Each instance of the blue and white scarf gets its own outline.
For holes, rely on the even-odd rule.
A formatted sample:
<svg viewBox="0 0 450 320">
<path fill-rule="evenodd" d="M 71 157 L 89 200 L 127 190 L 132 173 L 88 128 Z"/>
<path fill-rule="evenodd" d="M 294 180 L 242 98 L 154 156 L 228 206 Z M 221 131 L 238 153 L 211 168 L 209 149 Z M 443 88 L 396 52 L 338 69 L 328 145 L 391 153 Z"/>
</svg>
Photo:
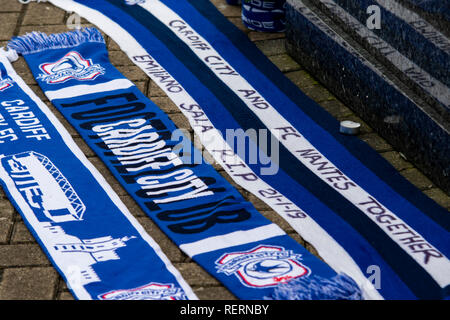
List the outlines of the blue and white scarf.
<svg viewBox="0 0 450 320">
<path fill-rule="evenodd" d="M 14 71 L 4 50 L 0 49 L 0 181 L 9 198 L 21 215 L 25 223 L 57 270 L 65 280 L 74 297 L 81 299 L 134 299 L 174 300 L 197 299 L 191 289 L 154 241 L 132 215 L 100 174 L 86 158 L 60 122 Z"/>
<path fill-rule="evenodd" d="M 276 225 L 262 215 L 233 188 L 212 166 L 204 161 L 199 151 L 193 147 L 189 139 L 179 132 L 167 115 L 145 96 L 109 62 L 107 50 L 100 32 L 95 28 L 59 34 L 48 35 L 36 32 L 11 40 L 9 46 L 24 56 L 41 88 L 56 107 L 79 132 L 86 142 L 98 155 L 122 185 L 148 215 L 185 253 L 226 286 L 240 299 L 275 299 L 296 297 L 300 299 L 360 299 L 360 291 L 354 282 L 345 275 L 336 275 L 335 271 L 311 254 Z M 171 83 L 169 87 L 174 92 L 182 89 L 177 83 Z"/>
<path fill-rule="evenodd" d="M 98 26 L 115 41 L 142 70 L 161 87 L 187 117 L 205 147 L 237 183 L 265 202 L 283 217 L 303 238 L 314 246 L 325 261 L 336 270 L 345 271 L 360 285 L 366 297 L 392 299 L 439 299 L 449 295 L 450 271 L 449 216 L 447 211 L 428 198 L 397 173 L 393 167 L 372 149 L 356 137 L 340 135 L 338 122 L 304 94 L 291 82 L 233 25 L 207 0 L 147 0 L 131 6 L 120 0 L 50 0 L 54 5 L 79 14 Z M 235 150 L 227 146 L 220 148 L 209 141 L 219 141 L 228 129 L 266 129 L 280 142 L 279 169 L 275 174 L 264 174 L 265 165 L 236 158 Z M 173 90 L 175 82 L 178 90 Z"/>
</svg>

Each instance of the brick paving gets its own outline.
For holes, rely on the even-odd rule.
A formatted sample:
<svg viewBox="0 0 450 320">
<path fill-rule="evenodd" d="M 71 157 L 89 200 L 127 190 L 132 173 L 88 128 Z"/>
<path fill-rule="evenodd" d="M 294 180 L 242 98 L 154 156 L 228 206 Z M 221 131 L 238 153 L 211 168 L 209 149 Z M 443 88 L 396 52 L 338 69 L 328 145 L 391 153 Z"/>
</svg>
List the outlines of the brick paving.
<svg viewBox="0 0 450 320">
<path fill-rule="evenodd" d="M 55 270 L 25 226 L 20 216 L 7 199 L 0 187 L 0 300 L 13 299 L 21 299 L 69 300 L 73 298 L 64 282 Z M 338 100 L 297 63 L 286 54 L 284 33 L 260 33 L 250 31 L 243 26 L 240 17 L 240 7 L 228 6 L 224 0 L 211 0 L 222 13 L 248 36 L 280 70 L 304 92 L 318 103 L 338 120 L 350 119 L 362 123 L 360 138 L 369 144 L 394 166 L 403 175 L 427 195 L 444 207 L 450 210 L 450 197 L 436 186 L 426 177 L 360 119 L 346 106 Z M 200 299 L 236 299 L 231 293 L 177 248 L 142 211 L 131 197 L 127 194 L 71 126 L 61 116 L 45 97 L 34 80 L 22 57 L 21 58 L 13 64 L 17 72 L 58 117 L 88 158 L 108 181 L 131 212 L 161 247 L 164 252 L 194 290 Z M 69 14 L 47 3 L 32 3 L 24 5 L 14 0 L 0 0 L 0 46 L 4 46 L 13 35 L 20 35 L 30 31 L 63 32 L 69 30 L 66 25 Z M 120 71 L 137 85 L 139 89 L 167 113 L 178 127 L 192 131 L 187 120 L 165 94 L 137 67 L 128 58 L 112 40 L 105 36 L 109 51 L 111 61 Z M 262 214 L 276 223 L 301 244 L 314 254 L 318 255 L 312 246 L 304 241 L 284 220 L 261 201 L 241 188 L 235 185 L 222 168 L 215 168 L 234 185 L 247 200 L 251 201 Z M 82 26 L 91 25 L 82 19 Z"/>
</svg>

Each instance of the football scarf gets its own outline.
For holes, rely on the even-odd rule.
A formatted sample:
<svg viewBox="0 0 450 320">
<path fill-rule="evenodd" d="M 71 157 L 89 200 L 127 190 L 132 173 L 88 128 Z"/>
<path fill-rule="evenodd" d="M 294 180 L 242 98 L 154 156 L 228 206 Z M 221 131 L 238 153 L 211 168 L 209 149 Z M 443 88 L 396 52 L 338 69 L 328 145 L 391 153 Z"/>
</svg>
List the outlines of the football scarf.
<svg viewBox="0 0 450 320">
<path fill-rule="evenodd" d="M 285 6 L 286 0 L 242 0 L 242 21 L 245 26 L 250 29 L 263 32 L 283 32 L 285 29 Z"/>
<path fill-rule="evenodd" d="M 141 207 L 157 224 L 185 253 L 242 299 L 285 299 L 295 297 L 299 299 L 357 299 L 362 296 L 355 283 L 345 275 L 338 275 L 327 265 L 311 254 L 276 225 L 262 215 L 248 202 L 208 163 L 204 161 L 199 151 L 193 147 L 189 139 L 177 129 L 168 116 L 146 97 L 109 62 L 107 50 L 100 32 L 95 28 L 59 34 L 48 35 L 36 32 L 11 40 L 9 46 L 24 56 L 40 86 L 46 95 L 104 162 L 122 185 Z M 170 87 L 173 92 L 179 90 L 179 86 L 173 82 Z"/>
<path fill-rule="evenodd" d="M 335 270 L 344 271 L 358 283 L 367 297 L 391 299 L 439 299 L 447 296 L 450 279 L 448 232 L 450 226 L 448 213 L 407 181 L 375 151 L 356 137 L 340 135 L 338 122 L 303 93 L 291 82 L 232 24 L 208 0 L 144 0 L 127 3 L 121 0 L 49 0 L 55 5 L 67 11 L 76 12 L 98 26 L 115 41 L 142 70 L 161 87 L 187 117 L 205 147 L 237 183 L 263 201 L 284 218 L 302 237 L 316 248 L 320 256 Z M 228 146 L 218 148 L 214 144 L 224 136 L 227 129 L 237 130 L 262 129 L 279 142 L 278 170 L 273 170 L 262 161 L 254 163 L 244 158 L 236 160 L 235 149 Z M 270 149 L 257 144 L 257 139 L 250 137 L 250 142 L 263 154 L 270 155 Z"/>
<path fill-rule="evenodd" d="M 78 299 L 124 300 L 129 299 L 148 299 L 163 300 L 196 299 L 195 295 L 158 246 L 126 208 L 117 195 L 79 149 L 69 134 L 44 103 L 40 100 L 14 71 L 4 51 L 0 48 L 0 181 L 7 195 L 54 266 L 65 280 L 74 297 Z"/>
</svg>

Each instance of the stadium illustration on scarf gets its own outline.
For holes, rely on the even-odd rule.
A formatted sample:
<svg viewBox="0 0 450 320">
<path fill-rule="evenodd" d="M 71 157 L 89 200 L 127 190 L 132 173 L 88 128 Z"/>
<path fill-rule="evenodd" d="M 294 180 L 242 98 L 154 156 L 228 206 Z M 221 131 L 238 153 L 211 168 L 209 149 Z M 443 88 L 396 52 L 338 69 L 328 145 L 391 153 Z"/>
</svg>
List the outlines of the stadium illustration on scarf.
<svg viewBox="0 0 450 320">
<path fill-rule="evenodd" d="M 192 164 L 191 157 L 198 157 L 196 148 L 191 154 L 177 155 L 172 148 L 178 143 L 170 137 L 176 128 L 166 115 L 110 64 L 102 37 L 95 28 L 52 35 L 34 32 L 11 40 L 7 46 L 23 55 L 44 93 L 98 155 L 138 204 L 179 247 L 239 298 L 246 299 L 393 299 L 441 299 L 449 296 L 450 271 L 448 238 L 449 220 L 448 213 L 410 184 L 373 150 L 357 138 L 340 136 L 335 120 L 301 92 L 235 27 L 230 24 L 208 0 L 153 0 L 133 1 L 111 0 L 49 0 L 52 4 L 85 17 L 117 42 L 135 64 L 160 86 L 186 116 L 204 146 L 235 182 L 265 202 L 290 224 L 304 239 L 312 244 L 327 264 L 317 259 L 262 215 L 207 163 Z M 265 175 L 263 165 L 240 158 L 223 138 L 227 129 L 251 129 L 266 129 L 280 143 L 277 173 Z M 30 162 L 56 162 L 39 143 L 17 144 L 5 154 L 6 162 L 21 170 Z M 106 290 L 96 281 L 85 286 L 92 298 L 107 296 L 122 297 L 152 282 L 127 283 L 125 278 L 107 280 L 116 287 Z M 166 261 L 154 253 L 147 258 L 165 261 L 166 276 L 174 276 L 172 289 L 181 287 L 188 298 L 193 298 L 189 288 Z M 80 204 L 85 203 L 72 177 L 66 181 L 80 195 L 69 217 L 59 212 L 53 223 L 67 223 L 65 219 L 80 216 Z M 376 288 L 368 281 L 366 271 L 371 266 L 378 266 L 382 271 L 383 286 Z M 139 237 L 130 232 L 121 236 L 121 246 L 129 247 Z M 143 254 L 122 263 L 142 265 Z M 250 141 L 261 154 L 271 154 L 255 141 Z M 10 191 L 13 202 L 24 197 Z M 41 240 L 46 248 L 54 240 Z M 12 177 L 9 167 L 2 176 Z M 18 80 L 3 85 L 15 87 Z M 8 71 L 2 79 L 8 79 L 13 71 Z M 57 168 L 65 175 L 64 165 Z"/>
</svg>

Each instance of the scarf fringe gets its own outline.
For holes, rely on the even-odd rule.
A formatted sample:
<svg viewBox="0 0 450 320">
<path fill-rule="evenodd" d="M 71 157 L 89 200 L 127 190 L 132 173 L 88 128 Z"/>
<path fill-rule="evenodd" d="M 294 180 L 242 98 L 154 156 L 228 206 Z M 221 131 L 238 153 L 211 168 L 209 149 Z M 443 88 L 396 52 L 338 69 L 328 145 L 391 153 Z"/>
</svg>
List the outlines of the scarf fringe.
<svg viewBox="0 0 450 320">
<path fill-rule="evenodd" d="M 266 300 L 362 300 L 362 293 L 356 282 L 348 276 L 344 274 L 339 274 L 330 279 L 314 275 L 307 277 L 303 277 L 298 279 L 294 279 L 286 283 L 281 284 L 275 288 L 272 295 L 264 298 Z"/>
<path fill-rule="evenodd" d="M 8 48 L 16 50 L 18 53 L 23 55 L 35 53 L 50 49 L 57 49 L 73 47 L 88 42 L 105 43 L 103 36 L 98 29 L 92 27 L 90 28 L 85 28 L 78 30 L 70 31 L 65 33 L 53 34 L 48 35 L 41 32 L 35 32 L 28 33 L 22 36 L 12 38 L 7 45 Z"/>
</svg>

